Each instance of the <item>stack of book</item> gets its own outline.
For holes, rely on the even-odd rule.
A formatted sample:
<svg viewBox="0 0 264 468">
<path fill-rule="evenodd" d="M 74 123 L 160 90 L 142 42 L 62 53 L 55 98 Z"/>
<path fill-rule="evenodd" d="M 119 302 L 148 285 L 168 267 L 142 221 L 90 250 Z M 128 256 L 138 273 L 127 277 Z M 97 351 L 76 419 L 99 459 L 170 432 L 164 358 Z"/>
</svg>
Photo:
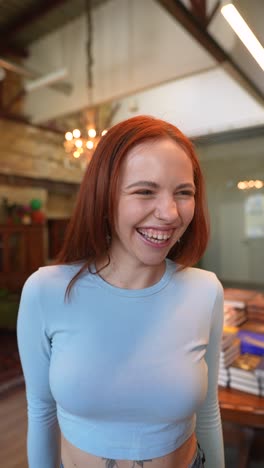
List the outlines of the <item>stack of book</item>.
<svg viewBox="0 0 264 468">
<path fill-rule="evenodd" d="M 264 294 L 262 293 L 257 293 L 248 301 L 247 305 L 247 309 L 248 319 L 251 320 L 255 320 L 260 322 L 264 324 Z"/>
<path fill-rule="evenodd" d="M 245 307 L 241 307 L 241 305 L 237 303 L 233 305 L 230 304 L 225 301 L 224 306 L 224 325 L 226 326 L 237 327 L 243 324 L 246 320 L 246 312 Z"/>
<path fill-rule="evenodd" d="M 220 360 L 219 365 L 218 384 L 225 387 L 229 386 L 229 373 L 228 368 L 233 361 L 240 355 L 240 340 L 236 337 L 237 333 L 237 328 L 233 327 L 225 327 L 223 332 L 221 345 Z"/>
<path fill-rule="evenodd" d="M 230 326 L 239 326 L 245 322 L 247 318 L 246 311 L 248 300 L 252 298 L 255 294 L 255 291 L 238 289 L 234 288 L 225 288 L 224 293 L 224 324 Z"/>
<path fill-rule="evenodd" d="M 264 359 L 263 357 L 248 353 L 246 353 L 241 355 L 233 362 L 229 368 L 229 374 L 230 378 L 229 385 L 232 388 L 243 391 L 260 396 L 264 396 Z"/>
<path fill-rule="evenodd" d="M 257 294 L 257 292 L 253 290 L 242 289 L 234 288 L 225 288 L 224 290 L 224 294 L 225 300 L 229 301 L 236 301 L 242 303 L 245 308 L 250 300 Z"/>
<path fill-rule="evenodd" d="M 231 288 L 224 288 L 224 324 L 230 326 L 239 326 L 243 324 L 247 319 L 247 308 L 249 300 L 253 298 L 256 294 L 256 291 L 239 289 Z"/>
<path fill-rule="evenodd" d="M 226 386 L 264 397 L 264 294 L 258 292 L 253 290 L 247 290 L 231 288 L 224 288 L 224 330 L 223 334 L 218 383 L 222 386 Z"/>
</svg>

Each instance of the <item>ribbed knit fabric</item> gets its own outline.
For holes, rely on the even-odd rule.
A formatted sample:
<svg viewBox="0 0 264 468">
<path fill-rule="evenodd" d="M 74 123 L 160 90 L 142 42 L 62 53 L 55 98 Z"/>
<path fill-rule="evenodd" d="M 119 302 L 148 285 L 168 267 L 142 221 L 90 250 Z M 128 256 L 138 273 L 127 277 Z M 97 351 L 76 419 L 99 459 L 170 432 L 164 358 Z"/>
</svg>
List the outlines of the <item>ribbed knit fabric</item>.
<svg viewBox="0 0 264 468">
<path fill-rule="evenodd" d="M 120 289 L 105 282 L 100 276 L 88 273 L 83 274 L 74 287 L 70 301 L 65 300 L 65 291 L 68 283 L 81 266 L 52 266 L 41 268 L 28 279 L 23 289 L 18 320 L 18 343 L 26 384 L 29 423 L 28 438 L 29 468 L 58 468 L 60 463 L 59 426 L 65 438 L 75 446 L 89 453 L 105 458 L 136 460 L 150 459 L 166 455 L 181 446 L 195 430 L 207 458 L 206 468 L 223 468 L 224 464 L 221 425 L 217 400 L 217 386 L 218 364 L 223 317 L 223 293 L 221 285 L 213 273 L 193 268 L 178 271 L 174 263 L 167 259 L 165 273 L 159 282 L 148 288 L 137 290 Z"/>
</svg>

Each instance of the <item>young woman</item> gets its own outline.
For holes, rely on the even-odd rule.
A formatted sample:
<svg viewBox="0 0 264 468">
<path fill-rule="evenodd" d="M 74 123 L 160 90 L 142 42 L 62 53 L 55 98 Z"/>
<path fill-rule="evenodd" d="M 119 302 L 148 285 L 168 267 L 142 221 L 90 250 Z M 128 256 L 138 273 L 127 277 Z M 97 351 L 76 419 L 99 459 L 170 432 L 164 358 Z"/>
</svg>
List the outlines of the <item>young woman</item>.
<svg viewBox="0 0 264 468">
<path fill-rule="evenodd" d="M 217 394 L 218 363 L 223 317 L 223 290 L 215 274 L 192 267 L 201 257 L 207 245 L 208 236 L 203 179 L 198 161 L 190 141 L 172 124 L 147 116 L 138 116 L 115 125 L 100 141 L 82 182 L 76 206 L 57 265 L 41 268 L 28 279 L 23 290 L 18 321 L 18 341 L 25 378 L 28 404 L 28 455 L 30 468 L 58 468 L 60 464 L 66 468 L 175 468 L 204 467 L 204 450 L 207 468 L 224 468 L 222 433 Z M 61 434 L 63 443 L 62 456 L 60 448 Z"/>
</svg>

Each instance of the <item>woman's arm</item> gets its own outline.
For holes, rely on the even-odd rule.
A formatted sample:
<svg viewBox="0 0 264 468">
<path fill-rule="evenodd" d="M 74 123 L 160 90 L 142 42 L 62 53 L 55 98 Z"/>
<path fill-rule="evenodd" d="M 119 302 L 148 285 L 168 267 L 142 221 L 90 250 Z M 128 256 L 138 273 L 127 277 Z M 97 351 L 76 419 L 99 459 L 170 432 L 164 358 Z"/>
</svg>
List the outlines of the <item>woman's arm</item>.
<svg viewBox="0 0 264 468">
<path fill-rule="evenodd" d="M 204 402 L 197 413 L 196 434 L 199 442 L 205 453 L 206 460 L 205 464 L 206 468 L 225 468 L 223 441 L 222 427 L 218 399 L 218 375 L 221 341 L 223 326 L 223 288 L 218 281 L 217 293 L 212 314 L 212 318 L 210 338 L 206 353 L 205 359 L 208 367 L 208 390 L 206 398 Z"/>
<path fill-rule="evenodd" d="M 51 394 L 49 384 L 49 367 L 51 351 L 51 344 L 46 332 L 42 311 L 40 305 L 40 297 L 39 293 L 40 289 L 39 275 L 37 271 L 28 279 L 23 288 L 19 310 L 17 328 L 18 342 L 19 350 L 26 386 L 26 392 L 28 407 L 28 436 L 27 443 L 29 468 L 58 468 L 60 465 L 60 434 L 56 412 L 56 404 Z"/>
</svg>

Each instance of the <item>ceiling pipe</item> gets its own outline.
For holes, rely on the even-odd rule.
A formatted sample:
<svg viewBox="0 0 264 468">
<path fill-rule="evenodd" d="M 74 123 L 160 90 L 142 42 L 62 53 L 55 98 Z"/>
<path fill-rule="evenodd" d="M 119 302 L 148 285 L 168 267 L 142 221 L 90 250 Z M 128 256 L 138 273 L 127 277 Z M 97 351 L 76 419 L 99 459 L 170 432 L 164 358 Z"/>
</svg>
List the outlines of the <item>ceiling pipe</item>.
<svg viewBox="0 0 264 468">
<path fill-rule="evenodd" d="M 0 67 L 1 67 L 12 72 L 23 76 L 30 79 L 40 79 L 40 81 L 43 77 L 38 73 L 32 70 L 20 65 L 0 57 Z M 46 85 L 54 89 L 67 95 L 69 95 L 72 91 L 72 85 L 68 83 L 53 83 L 51 82 Z"/>
<path fill-rule="evenodd" d="M 32 8 L 28 8 L 7 26 L 6 28 L 0 28 L 0 54 L 11 54 L 23 58 L 27 58 L 29 54 L 28 53 L 27 49 L 22 48 L 16 44 L 12 44 L 12 38 L 15 39 L 15 36 L 22 31 L 40 21 L 47 15 L 55 9 L 61 6 L 67 2 L 67 0 L 44 0 L 46 1 L 41 3 L 36 7 Z M 19 43 L 19 37 L 18 40 Z"/>
<path fill-rule="evenodd" d="M 43 87 L 48 86 L 66 78 L 68 74 L 67 69 L 63 68 L 50 73 L 34 80 L 28 81 L 30 82 L 25 83 L 24 88 L 26 92 L 31 92 Z"/>
</svg>

